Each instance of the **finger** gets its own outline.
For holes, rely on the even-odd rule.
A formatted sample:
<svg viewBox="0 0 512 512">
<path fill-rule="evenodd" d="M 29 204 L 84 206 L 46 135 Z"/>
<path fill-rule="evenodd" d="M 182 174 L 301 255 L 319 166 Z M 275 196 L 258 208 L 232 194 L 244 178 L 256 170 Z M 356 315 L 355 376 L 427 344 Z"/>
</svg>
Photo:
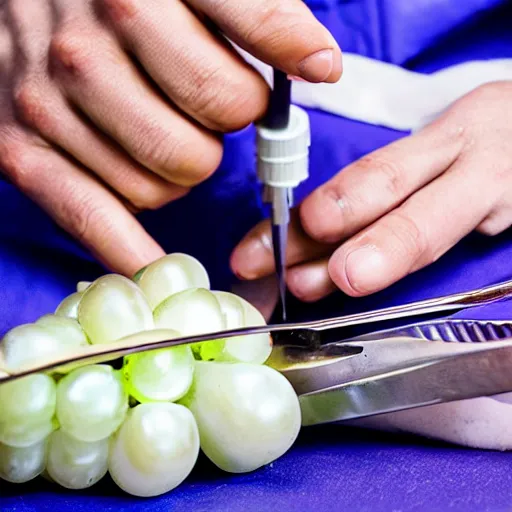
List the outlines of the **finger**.
<svg viewBox="0 0 512 512">
<path fill-rule="evenodd" d="M 496 182 L 481 172 L 482 161 L 460 157 L 450 170 L 409 199 L 401 206 L 340 247 L 333 255 L 329 263 L 329 274 L 336 285 L 349 295 L 356 296 L 366 295 L 383 289 L 407 275 L 435 261 L 480 223 L 492 209 L 496 196 Z"/>
<path fill-rule="evenodd" d="M 336 82 L 340 78 L 342 69 L 341 52 L 335 40 L 327 30 L 313 15 L 301 0 L 283 0 L 279 2 L 272 0 L 242 0 L 234 2 L 203 0 L 189 0 L 189 4 L 206 14 L 232 40 L 255 57 L 292 75 L 299 76 L 311 82 Z M 131 4 L 136 0 L 130 0 Z"/>
<path fill-rule="evenodd" d="M 54 36 L 51 49 L 52 69 L 64 87 L 66 95 L 102 130 L 120 144 L 136 161 L 165 179 L 182 186 L 192 186 L 206 179 L 218 166 L 222 152 L 221 144 L 212 134 L 194 125 L 168 105 L 140 74 L 114 41 L 104 32 L 90 27 L 84 28 L 73 25 L 66 25 L 61 31 Z"/>
<path fill-rule="evenodd" d="M 79 167 L 40 141 L 29 138 L 24 134 L 11 129 L 6 136 L 0 137 L 0 166 L 7 174 L 13 184 L 40 206 L 64 229 L 81 242 L 111 271 L 130 276 L 147 264 L 164 255 L 164 251 L 111 193 Z"/>
<path fill-rule="evenodd" d="M 279 296 L 278 283 L 273 275 L 268 277 L 254 281 L 240 281 L 234 284 L 231 291 L 249 302 L 260 311 L 260 312 L 268 323 L 274 311 L 278 301 Z"/>
<path fill-rule="evenodd" d="M 412 194 L 445 171 L 456 159 L 464 144 L 463 134 L 460 130 L 449 127 L 442 120 L 414 135 L 402 139 L 369 155 L 350 165 L 328 182 L 313 192 L 301 205 L 301 218 L 305 230 L 312 238 L 322 242 L 333 243 L 353 235 L 399 205 Z"/>
<path fill-rule="evenodd" d="M 287 284 L 290 292 L 303 302 L 315 302 L 333 293 L 337 288 L 329 275 L 328 266 L 329 258 L 323 258 L 318 260 L 295 266 L 288 270 L 287 275 Z"/>
<path fill-rule="evenodd" d="M 15 106 L 17 114 L 23 121 L 46 139 L 66 151 L 86 167 L 91 170 L 107 184 L 127 200 L 137 210 L 156 209 L 186 194 L 188 190 L 167 181 L 144 168 L 123 152 L 118 149 L 103 135 L 92 127 L 67 105 L 63 98 L 43 81 L 27 79 L 19 85 L 15 94 Z"/>
<path fill-rule="evenodd" d="M 240 242 L 233 252 L 231 259 L 231 267 L 234 273 L 242 279 L 252 280 L 261 278 L 269 275 L 275 271 L 270 221 L 263 221 L 250 231 L 248 235 Z M 288 234 L 288 242 L 286 260 L 289 266 L 311 260 L 332 252 L 333 248 L 313 241 L 307 236 L 301 226 L 297 210 L 292 210 Z"/>
<path fill-rule="evenodd" d="M 477 226 L 476 231 L 487 236 L 495 236 L 503 232 L 512 226 L 512 204 L 506 204 L 501 205 L 492 212 Z"/>
<path fill-rule="evenodd" d="M 99 0 L 105 8 L 110 22 L 153 79 L 172 101 L 185 112 L 208 128 L 221 131 L 234 131 L 242 128 L 264 115 L 268 96 L 268 88 L 263 78 L 237 54 L 208 30 L 184 3 L 165 0 L 140 1 L 112 0 Z"/>
</svg>

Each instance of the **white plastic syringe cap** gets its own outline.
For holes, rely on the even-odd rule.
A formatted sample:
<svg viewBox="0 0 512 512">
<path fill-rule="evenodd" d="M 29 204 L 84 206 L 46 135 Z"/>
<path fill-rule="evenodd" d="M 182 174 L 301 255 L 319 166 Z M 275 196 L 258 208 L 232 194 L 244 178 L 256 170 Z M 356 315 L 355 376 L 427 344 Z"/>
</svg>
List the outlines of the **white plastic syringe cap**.
<svg viewBox="0 0 512 512">
<path fill-rule="evenodd" d="M 308 178 L 310 135 L 310 126 L 308 114 L 302 109 L 291 104 L 288 128 L 280 129 L 270 129 L 263 126 L 257 126 L 258 175 L 261 182 L 272 187 L 283 187 L 294 188 L 301 182 Z"/>
</svg>

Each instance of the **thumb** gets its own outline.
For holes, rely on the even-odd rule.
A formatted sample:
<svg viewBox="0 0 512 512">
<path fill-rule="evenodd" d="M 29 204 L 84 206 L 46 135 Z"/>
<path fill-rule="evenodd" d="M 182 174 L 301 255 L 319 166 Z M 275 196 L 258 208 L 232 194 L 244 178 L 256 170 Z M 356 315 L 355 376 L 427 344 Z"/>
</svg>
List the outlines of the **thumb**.
<svg viewBox="0 0 512 512">
<path fill-rule="evenodd" d="M 247 0 L 229 1 L 189 0 L 190 4 L 215 22 L 220 29 L 239 46 L 258 59 L 291 75 L 298 76 L 310 82 L 335 82 L 339 80 L 342 70 L 341 50 L 329 31 L 317 20 L 302 0 Z"/>
</svg>

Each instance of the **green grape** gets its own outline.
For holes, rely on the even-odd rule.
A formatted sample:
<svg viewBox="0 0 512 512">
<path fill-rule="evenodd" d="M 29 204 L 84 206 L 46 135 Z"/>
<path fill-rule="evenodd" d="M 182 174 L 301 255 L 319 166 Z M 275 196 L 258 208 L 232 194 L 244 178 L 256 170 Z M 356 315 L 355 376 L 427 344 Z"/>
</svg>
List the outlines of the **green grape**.
<svg viewBox="0 0 512 512">
<path fill-rule="evenodd" d="M 76 439 L 87 442 L 94 442 L 108 437 L 117 429 L 124 419 L 128 406 L 128 397 L 123 387 L 121 374 L 108 365 L 92 365 L 76 369 L 61 379 L 57 387 L 57 404 L 56 408 L 57 416 L 61 429 Z"/>
<path fill-rule="evenodd" d="M 225 340 L 221 339 L 220 340 L 216 340 L 197 343 L 193 345 L 194 353 L 196 359 L 207 361 L 214 361 L 220 359 L 222 356 L 224 348 Z"/>
<path fill-rule="evenodd" d="M 46 458 L 47 438 L 34 444 L 26 447 L 14 447 L 3 444 L 0 444 L 0 478 L 12 483 L 25 483 L 37 477 L 44 471 Z"/>
<path fill-rule="evenodd" d="M 92 344 L 113 342 L 123 337 L 154 328 L 153 319 L 151 310 L 143 294 L 136 284 L 123 276 L 111 274 L 99 278 L 85 291 L 78 307 L 78 320 Z"/>
<path fill-rule="evenodd" d="M 67 346 L 75 348 L 81 346 L 87 345 L 88 341 L 86 336 L 80 325 L 76 319 L 49 314 L 43 316 L 36 321 L 35 325 L 41 325 L 55 337 L 58 339 L 62 346 Z"/>
<path fill-rule="evenodd" d="M 10 369 L 20 369 L 25 366 L 33 364 L 50 362 L 54 360 L 56 356 L 71 350 L 74 347 L 66 345 L 67 340 L 63 340 L 53 334 L 51 330 L 42 325 L 32 324 L 25 324 L 14 328 L 5 335 L 1 343 L 5 365 Z"/>
<path fill-rule="evenodd" d="M 83 292 L 93 283 L 91 282 L 85 281 L 81 281 L 77 283 L 77 288 L 76 286 L 77 292 Z"/>
<path fill-rule="evenodd" d="M 150 401 L 174 401 L 184 396 L 192 384 L 194 365 L 195 361 L 190 346 L 180 346 L 169 348 L 136 354 L 126 357 L 123 369 L 127 383 L 127 389 L 130 395 L 142 403 Z M 179 333 L 175 333 L 175 337 L 179 337 Z"/>
<path fill-rule="evenodd" d="M 25 447 L 36 444 L 49 435 L 54 428 L 53 418 L 56 404 L 56 385 L 51 377 L 41 374 L 35 374 L 6 383 L 0 384 L 0 442 L 15 447 Z"/>
<path fill-rule="evenodd" d="M 134 277 L 134 279 L 145 294 L 152 309 L 155 309 L 159 304 L 170 296 L 188 289 L 201 288 L 209 289 L 210 284 L 207 272 L 201 263 L 193 257 L 182 253 L 173 253 L 165 256 L 155 261 L 138 272 Z"/>
<path fill-rule="evenodd" d="M 213 463 L 223 470 L 234 473 L 249 472 L 267 464 L 282 456 L 293 444 L 299 432 L 301 423 L 301 414 L 298 398 L 288 380 L 280 373 L 266 366 L 240 363 L 196 362 L 194 383 L 188 394 L 179 402 L 192 410 L 199 429 L 202 450 Z"/>
<path fill-rule="evenodd" d="M 138 284 L 140 280 L 141 277 L 148 267 L 148 265 L 145 266 L 138 271 L 136 273 L 132 278 L 134 282 Z"/>
<path fill-rule="evenodd" d="M 148 403 L 138 405 L 130 410 L 122 426 L 114 436 L 109 452 L 109 471 L 112 478 L 121 489 L 133 495 L 144 497 L 155 496 L 165 493 L 178 486 L 191 472 L 196 462 L 199 451 L 199 436 L 196 423 L 191 412 L 183 406 L 170 403 Z"/>
<path fill-rule="evenodd" d="M 244 362 L 256 364 L 263 364 L 268 358 L 272 350 L 271 339 L 269 333 L 261 333 L 252 335 L 228 338 L 224 340 L 218 340 L 201 343 L 199 355 L 202 360 L 210 360 L 234 362 Z M 214 293 L 219 302 L 226 319 L 226 328 L 230 330 L 246 327 L 253 327 L 266 325 L 265 319 L 257 309 L 248 302 L 232 293 L 215 291 Z"/>
<path fill-rule="evenodd" d="M 75 292 L 64 299 L 58 306 L 55 312 L 56 315 L 59 316 L 67 317 L 76 319 L 78 316 L 78 305 L 80 301 L 83 294 L 82 292 Z"/>
<path fill-rule="evenodd" d="M 93 486 L 107 474 L 108 466 L 109 438 L 93 442 L 86 442 L 75 439 L 60 429 L 50 435 L 46 470 L 51 480 L 68 489 L 83 489 Z"/>
<path fill-rule="evenodd" d="M 155 323 L 157 328 L 163 328 L 174 329 L 184 336 L 220 331 L 225 328 L 225 320 L 219 302 L 215 296 L 211 291 L 204 289 L 191 289 L 174 294 L 159 305 L 154 312 Z"/>
</svg>

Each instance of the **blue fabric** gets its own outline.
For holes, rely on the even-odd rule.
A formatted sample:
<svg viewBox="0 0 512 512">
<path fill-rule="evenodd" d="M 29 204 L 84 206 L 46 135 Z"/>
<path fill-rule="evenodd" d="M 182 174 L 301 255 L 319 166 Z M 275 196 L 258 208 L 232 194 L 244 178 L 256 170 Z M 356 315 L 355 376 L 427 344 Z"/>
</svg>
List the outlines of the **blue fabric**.
<svg viewBox="0 0 512 512">
<path fill-rule="evenodd" d="M 346 510 L 360 511 L 473 510 L 509 510 L 512 499 L 508 454 L 486 453 L 429 443 L 420 439 L 359 432 L 333 426 L 305 431 L 292 451 L 272 466 L 250 475 L 230 476 L 220 473 L 204 462 L 178 492 L 146 502 L 122 495 L 109 481 L 87 492 L 70 493 L 41 482 L 21 488 L 0 484 L 0 507 L 2 511 L 91 510 L 141 511 L 146 510 Z M 427 73 L 471 58 L 512 57 L 512 6 L 503 0 L 416 0 L 309 0 L 317 17 L 333 31 L 343 49 L 384 60 Z M 254 170 L 253 128 L 225 138 L 225 156 L 217 173 L 187 197 L 158 211 L 141 214 L 140 219 L 168 252 L 181 251 L 195 255 L 206 265 L 215 288 L 228 289 L 232 280 L 227 261 L 234 245 L 264 216 Z M 47 218 L 39 209 L 6 183 L 0 186 L 0 332 L 53 310 L 64 295 L 73 291 L 76 281 L 99 276 L 104 270 L 81 248 Z M 293 317 L 305 318 L 386 306 L 498 282 L 512 277 L 510 232 L 493 239 L 471 235 L 435 264 L 383 292 L 369 298 L 353 300 L 338 294 L 311 307 L 294 303 Z M 406 134 L 311 111 L 312 134 L 311 179 L 300 187 L 299 199 L 360 156 Z M 465 316 L 512 317 L 509 304 L 465 313 Z"/>
<path fill-rule="evenodd" d="M 203 459 L 188 481 L 175 491 L 159 498 L 144 500 L 132 498 L 122 494 L 109 479 L 87 492 L 58 490 L 44 481 L 25 486 L 23 494 L 12 487 L 0 489 L 0 509 L 4 512 L 94 512 L 227 512 L 239 511 L 254 512 L 454 512 L 508 512 L 512 503 L 512 477 L 509 454 L 493 452 L 485 453 L 434 443 L 403 435 L 397 436 L 355 431 L 337 426 L 328 426 L 304 431 L 294 448 L 271 466 L 247 475 L 225 475 Z"/>
</svg>

